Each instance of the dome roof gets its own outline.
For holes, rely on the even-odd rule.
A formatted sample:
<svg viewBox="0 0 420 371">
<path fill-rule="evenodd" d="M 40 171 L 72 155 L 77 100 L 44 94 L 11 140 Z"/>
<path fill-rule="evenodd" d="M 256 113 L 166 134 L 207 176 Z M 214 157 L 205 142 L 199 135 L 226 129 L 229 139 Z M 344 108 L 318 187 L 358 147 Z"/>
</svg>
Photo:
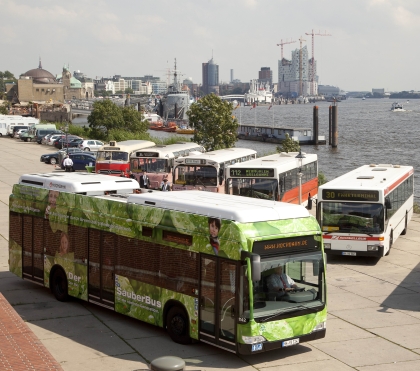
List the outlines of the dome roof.
<svg viewBox="0 0 420 371">
<path fill-rule="evenodd" d="M 44 83 L 46 84 L 51 83 L 55 83 L 57 82 L 54 76 L 49 72 L 41 68 L 37 68 L 28 71 L 25 73 L 21 75 L 23 76 L 30 77 L 32 78 L 34 83 Z"/>
</svg>

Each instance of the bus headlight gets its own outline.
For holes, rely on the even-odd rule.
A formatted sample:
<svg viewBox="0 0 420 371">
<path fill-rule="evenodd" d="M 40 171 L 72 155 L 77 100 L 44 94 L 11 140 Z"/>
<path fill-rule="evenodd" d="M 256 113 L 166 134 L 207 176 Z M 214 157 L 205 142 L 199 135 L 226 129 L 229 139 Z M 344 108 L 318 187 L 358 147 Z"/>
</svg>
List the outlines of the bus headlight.
<svg viewBox="0 0 420 371">
<path fill-rule="evenodd" d="M 324 243 L 324 249 L 331 249 L 331 243 Z"/>
<path fill-rule="evenodd" d="M 313 332 L 316 331 L 318 331 L 326 329 L 326 322 L 322 322 L 320 323 L 314 327 Z"/>
<path fill-rule="evenodd" d="M 379 246 L 377 245 L 367 245 L 367 251 L 378 251 Z"/>
<path fill-rule="evenodd" d="M 247 336 L 242 336 L 242 340 L 243 340 L 245 344 L 252 344 L 261 343 L 267 340 L 262 336 L 255 336 L 251 337 Z"/>
</svg>

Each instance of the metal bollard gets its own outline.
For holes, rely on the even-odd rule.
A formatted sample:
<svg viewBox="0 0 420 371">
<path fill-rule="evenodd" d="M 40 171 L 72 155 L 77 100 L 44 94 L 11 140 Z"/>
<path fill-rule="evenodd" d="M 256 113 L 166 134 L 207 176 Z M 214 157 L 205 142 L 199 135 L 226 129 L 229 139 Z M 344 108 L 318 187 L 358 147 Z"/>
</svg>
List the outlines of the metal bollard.
<svg viewBox="0 0 420 371">
<path fill-rule="evenodd" d="M 178 357 L 170 356 L 165 356 L 156 359 L 152 361 L 150 365 L 150 369 L 156 371 L 181 371 L 185 370 L 185 361 L 182 359 Z"/>
</svg>

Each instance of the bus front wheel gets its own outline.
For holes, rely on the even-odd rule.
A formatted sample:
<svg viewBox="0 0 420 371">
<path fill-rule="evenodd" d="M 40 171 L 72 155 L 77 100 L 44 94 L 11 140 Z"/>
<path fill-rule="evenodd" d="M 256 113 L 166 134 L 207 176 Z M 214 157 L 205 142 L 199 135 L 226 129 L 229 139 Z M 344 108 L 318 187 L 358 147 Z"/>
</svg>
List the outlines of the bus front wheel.
<svg viewBox="0 0 420 371">
<path fill-rule="evenodd" d="M 166 319 L 166 324 L 169 335 L 174 342 L 181 344 L 187 344 L 191 343 L 191 339 L 189 335 L 189 330 L 188 317 L 183 309 L 179 308 L 181 307 L 173 306 L 168 312 Z"/>
<path fill-rule="evenodd" d="M 387 253 L 384 255 L 388 256 L 390 253 L 392 247 L 393 241 L 393 233 L 392 230 L 390 235 L 389 242 L 389 247 Z"/>
<path fill-rule="evenodd" d="M 68 285 L 67 278 L 64 272 L 61 268 L 56 268 L 58 269 L 55 269 L 52 275 L 50 283 L 51 290 L 56 299 L 63 302 L 68 300 Z"/>
</svg>

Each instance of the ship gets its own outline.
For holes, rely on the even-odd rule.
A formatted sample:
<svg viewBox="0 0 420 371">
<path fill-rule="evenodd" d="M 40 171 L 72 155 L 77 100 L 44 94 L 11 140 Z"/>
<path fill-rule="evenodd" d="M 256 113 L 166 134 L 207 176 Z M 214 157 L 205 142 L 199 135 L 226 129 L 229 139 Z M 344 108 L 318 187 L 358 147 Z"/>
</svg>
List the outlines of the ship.
<svg viewBox="0 0 420 371">
<path fill-rule="evenodd" d="M 161 108 L 162 112 L 162 116 L 165 121 L 172 120 L 187 120 L 187 116 L 186 113 L 189 107 L 191 100 L 188 88 L 185 90 L 183 90 L 182 85 L 178 80 L 177 74 L 176 59 L 175 60 L 175 66 L 172 84 L 168 86 L 167 92 L 161 101 L 162 106 Z"/>
<path fill-rule="evenodd" d="M 262 104 L 271 104 L 273 99 L 272 91 L 269 84 L 267 82 L 265 85 L 261 83 L 257 80 L 250 80 L 250 88 L 248 93 L 244 94 L 244 99 L 245 105 Z"/>
</svg>

